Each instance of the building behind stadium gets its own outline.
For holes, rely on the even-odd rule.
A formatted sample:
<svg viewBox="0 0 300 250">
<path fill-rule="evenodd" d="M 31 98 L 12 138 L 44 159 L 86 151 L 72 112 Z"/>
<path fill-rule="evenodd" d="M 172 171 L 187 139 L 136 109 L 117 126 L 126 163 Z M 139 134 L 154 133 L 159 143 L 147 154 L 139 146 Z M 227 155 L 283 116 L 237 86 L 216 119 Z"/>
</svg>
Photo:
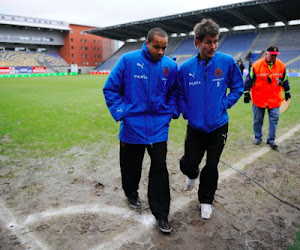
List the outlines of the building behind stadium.
<svg viewBox="0 0 300 250">
<path fill-rule="evenodd" d="M 92 69 L 99 65 L 114 53 L 115 49 L 115 41 L 111 39 L 91 34 L 88 34 L 83 31 L 95 28 L 95 27 L 67 23 L 67 22 L 37 18 L 0 14 L 0 66 L 2 73 L 6 70 L 14 71 L 16 73 L 32 73 L 45 72 L 49 73 L 54 72 L 69 72 L 78 70 L 78 73 L 87 73 Z"/>
</svg>

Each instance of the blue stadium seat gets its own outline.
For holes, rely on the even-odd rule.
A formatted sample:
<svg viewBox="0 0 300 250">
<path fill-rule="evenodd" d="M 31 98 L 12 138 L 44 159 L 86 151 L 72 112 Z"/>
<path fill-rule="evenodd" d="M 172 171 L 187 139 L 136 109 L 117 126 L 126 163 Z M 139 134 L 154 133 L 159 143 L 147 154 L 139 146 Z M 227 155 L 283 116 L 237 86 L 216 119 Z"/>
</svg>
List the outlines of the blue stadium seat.
<svg viewBox="0 0 300 250">
<path fill-rule="evenodd" d="M 248 62 L 245 60 L 247 55 L 251 52 L 251 62 L 255 62 L 259 57 L 264 55 L 264 51 L 271 45 L 278 45 L 281 54 L 278 58 L 282 60 L 287 65 L 287 69 L 300 69 L 300 28 L 295 28 L 290 30 L 283 30 L 278 29 L 274 30 L 269 29 L 261 30 L 257 33 L 253 31 L 246 31 L 229 34 L 221 35 L 219 39 L 220 43 L 217 51 L 229 54 L 235 58 L 236 60 L 240 58 L 244 61 L 245 67 L 248 68 Z M 187 37 L 171 37 L 169 40 L 169 48 L 167 48 L 166 55 L 171 57 L 175 56 L 177 58 L 176 63 L 180 66 L 182 63 L 198 53 L 198 51 L 195 47 L 193 37 L 185 38 Z M 108 59 L 95 69 L 97 70 L 111 70 L 119 58 L 124 53 L 141 48 L 143 42 L 137 42 L 133 43 L 127 43 Z"/>
<path fill-rule="evenodd" d="M 245 57 L 244 56 L 244 52 L 245 53 L 249 50 L 251 45 L 255 39 L 256 37 L 256 33 L 254 32 L 242 32 L 244 33 L 239 33 L 231 34 L 227 35 L 223 42 L 222 42 L 218 48 L 218 51 L 225 53 L 226 53 L 232 56 L 236 59 Z"/>
</svg>

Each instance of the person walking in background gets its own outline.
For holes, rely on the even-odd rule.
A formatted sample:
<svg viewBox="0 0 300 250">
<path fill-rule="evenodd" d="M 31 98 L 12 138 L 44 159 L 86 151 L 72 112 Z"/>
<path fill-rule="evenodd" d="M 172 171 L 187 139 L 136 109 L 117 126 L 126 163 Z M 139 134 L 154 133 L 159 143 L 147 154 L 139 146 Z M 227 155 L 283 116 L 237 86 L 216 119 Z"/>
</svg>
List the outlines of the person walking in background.
<svg viewBox="0 0 300 250">
<path fill-rule="evenodd" d="M 177 71 L 177 64 L 170 58 L 164 55 L 168 42 L 168 34 L 162 29 L 157 27 L 150 30 L 141 50 L 126 53 L 119 60 L 108 77 L 103 90 L 107 105 L 113 118 L 120 123 L 119 140 L 120 138 L 120 162 L 122 181 L 122 186 L 126 196 L 131 206 L 139 209 L 141 205 L 138 192 L 141 175 L 143 158 L 146 148 L 151 160 L 148 188 L 148 199 L 151 211 L 158 221 L 159 226 L 161 231 L 167 233 L 171 232 L 171 226 L 168 220 L 170 201 L 170 197 L 169 178 L 166 163 L 167 145 L 169 125 L 171 118 L 178 118 L 179 115 L 175 82 Z"/>
<path fill-rule="evenodd" d="M 267 144 L 269 144 L 272 149 L 276 149 L 279 146 L 275 143 L 277 124 L 278 126 L 279 114 L 279 110 L 282 100 L 282 91 L 284 88 L 285 94 L 285 99 L 287 100 L 291 98 L 289 83 L 285 64 L 276 57 L 279 53 L 278 47 L 272 46 L 267 49 L 264 58 L 254 62 L 246 78 L 244 90 L 244 102 L 249 103 L 252 97 L 253 122 L 254 136 L 255 137 L 254 142 L 255 145 L 260 145 L 263 137 L 262 129 L 265 111 L 267 108 L 269 117 L 269 131 L 267 139 Z"/>
<path fill-rule="evenodd" d="M 199 174 L 199 165 L 205 153 L 207 153 L 206 164 L 201 171 L 198 193 L 202 218 L 209 219 L 212 212 L 212 205 L 218 182 L 218 163 L 227 139 L 228 125 L 229 119 L 227 109 L 231 108 L 238 100 L 243 93 L 243 81 L 241 72 L 233 57 L 225 54 L 216 52 L 218 46 L 219 30 L 219 26 L 211 19 L 203 19 L 201 22 L 196 24 L 194 28 L 194 41 L 195 45 L 199 51 L 198 55 L 190 59 L 181 65 L 177 76 L 178 86 L 179 107 L 184 119 L 188 119 L 187 131 L 185 141 L 184 155 L 180 161 L 180 170 L 187 176 L 186 181 L 186 188 L 189 189 L 193 186 Z M 227 87 L 230 91 L 227 96 Z"/>
<path fill-rule="evenodd" d="M 244 72 L 245 67 L 243 63 L 242 59 L 238 59 L 237 62 L 238 65 L 242 75 L 243 77 L 243 70 Z"/>
</svg>

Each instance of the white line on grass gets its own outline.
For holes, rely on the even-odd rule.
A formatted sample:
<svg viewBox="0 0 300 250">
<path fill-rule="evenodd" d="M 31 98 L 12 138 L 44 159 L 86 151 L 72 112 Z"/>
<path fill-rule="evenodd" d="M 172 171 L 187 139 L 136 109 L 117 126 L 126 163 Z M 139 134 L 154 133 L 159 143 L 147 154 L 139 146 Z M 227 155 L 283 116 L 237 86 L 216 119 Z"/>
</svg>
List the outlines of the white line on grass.
<svg viewBox="0 0 300 250">
<path fill-rule="evenodd" d="M 155 217 L 151 214 L 145 214 L 141 216 L 135 212 L 134 216 L 132 218 L 136 217 L 136 218 L 140 223 L 134 226 L 129 228 L 125 231 L 120 234 L 117 235 L 108 242 L 103 243 L 94 248 L 90 249 L 92 250 L 111 249 L 118 249 L 123 245 L 132 241 L 132 240 L 137 238 L 147 231 L 153 230 L 153 228 L 156 222 Z M 182 210 L 182 207 L 190 202 L 195 199 L 194 195 L 189 195 L 191 196 L 182 196 L 171 202 L 171 205 L 170 214 L 174 214 L 177 212 Z M 147 222 L 150 222 L 148 224 L 144 223 L 144 221 L 145 217 Z"/>
<path fill-rule="evenodd" d="M 39 249 L 49 249 L 38 240 L 35 236 L 25 225 L 18 223 L 14 216 L 12 214 L 10 210 L 6 208 L 2 199 L 0 199 L 0 220 L 4 222 L 6 224 L 7 228 L 13 232 L 20 242 L 21 246 L 22 245 L 28 249 L 34 249 L 32 250 Z"/>
<path fill-rule="evenodd" d="M 66 216 L 87 213 L 107 213 L 115 215 L 121 215 L 124 219 L 128 219 L 128 218 L 136 220 L 138 223 L 135 227 L 131 227 L 127 230 L 117 235 L 108 242 L 100 244 L 95 249 L 117 249 L 127 242 L 138 237 L 154 226 L 155 223 L 155 219 L 152 214 L 137 214 L 136 211 L 112 206 L 108 206 L 104 204 L 84 205 L 73 206 L 61 209 L 53 209 L 45 211 L 41 213 L 29 215 L 25 220 L 15 219 L 9 210 L 4 206 L 4 202 L 0 199 L 0 218 L 7 226 L 21 241 L 21 243 L 26 245 L 31 249 L 47 249 L 25 226 L 44 220 L 59 216 Z M 232 166 L 236 169 L 241 170 L 247 165 L 251 163 L 259 157 L 271 150 L 269 146 L 265 146 Z M 182 196 L 171 202 L 170 214 L 174 214 L 178 211 L 182 210 L 183 206 L 195 199 L 194 193 L 188 196 Z M 279 144 L 291 136 L 296 132 L 300 130 L 300 123 L 298 125 L 277 139 L 277 143 Z M 228 169 L 220 174 L 220 181 L 231 176 L 235 171 L 231 169 Z"/>
<path fill-rule="evenodd" d="M 247 165 L 255 161 L 255 160 L 271 150 L 270 146 L 265 146 L 262 148 L 254 152 L 247 157 L 243 159 L 237 163 L 231 166 L 235 169 L 240 170 L 241 170 Z M 295 133 L 300 130 L 300 124 L 298 124 L 298 125 L 285 134 L 279 137 L 276 141 L 279 144 L 290 137 Z M 227 178 L 233 174 L 237 172 L 232 169 L 227 169 L 220 174 L 220 181 Z"/>
<path fill-rule="evenodd" d="M 42 220 L 48 220 L 57 217 L 62 216 L 66 216 L 82 214 L 87 213 L 93 213 L 97 214 L 102 213 L 107 213 L 115 215 L 123 215 L 123 217 L 131 217 L 133 213 L 133 211 L 129 211 L 128 209 L 116 207 L 114 206 L 108 206 L 104 204 L 100 204 L 99 203 L 95 204 L 81 205 L 74 206 L 70 206 L 65 208 L 59 209 L 51 209 L 40 213 L 34 214 L 28 216 L 23 223 L 26 225 L 32 224 L 38 222 Z"/>
<path fill-rule="evenodd" d="M 149 228 L 142 227 L 141 224 L 136 226 L 136 230 L 133 234 L 133 230 L 134 229 L 130 228 L 121 234 L 114 237 L 110 242 L 104 243 L 99 245 L 92 250 L 105 249 L 118 249 L 124 244 L 138 237 L 147 230 L 149 230 Z M 247 165 L 251 163 L 259 157 L 270 151 L 272 149 L 268 146 L 265 146 L 252 154 L 248 157 L 243 159 L 237 163 L 233 165 L 234 168 L 241 170 Z M 171 209 L 170 214 L 174 214 L 178 211 L 181 211 L 184 206 L 195 199 L 194 193 L 189 196 L 182 196 L 171 202 Z M 290 137 L 296 132 L 300 130 L 300 124 L 299 124 L 287 133 L 281 136 L 277 140 L 278 144 Z M 237 172 L 231 169 L 228 169 L 220 173 L 220 181 L 224 180 L 224 179 Z"/>
</svg>

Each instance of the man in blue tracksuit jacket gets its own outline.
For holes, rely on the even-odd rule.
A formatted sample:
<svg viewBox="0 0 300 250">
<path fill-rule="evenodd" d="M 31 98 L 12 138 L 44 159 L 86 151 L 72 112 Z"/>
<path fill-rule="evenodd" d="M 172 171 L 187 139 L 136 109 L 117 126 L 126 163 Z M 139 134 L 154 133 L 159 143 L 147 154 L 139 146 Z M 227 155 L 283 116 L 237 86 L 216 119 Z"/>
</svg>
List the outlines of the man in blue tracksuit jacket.
<svg viewBox="0 0 300 250">
<path fill-rule="evenodd" d="M 216 52 L 218 45 L 219 31 L 219 27 L 212 19 L 204 19 L 194 27 L 194 41 L 196 46 L 199 50 L 199 54 L 182 64 L 179 70 L 177 79 L 179 87 L 178 91 L 180 111 L 182 112 L 183 118 L 188 120 L 187 133 L 185 141 L 185 151 L 183 156 L 180 161 L 180 169 L 187 177 L 186 181 L 187 189 L 191 188 L 199 174 L 199 165 L 206 151 L 207 154 L 206 164 L 203 168 L 200 175 L 200 181 L 198 193 L 200 204 L 202 218 L 209 219 L 212 212 L 212 204 L 217 187 L 218 177 L 218 171 L 217 166 L 227 138 L 229 116 L 228 118 L 227 110 L 235 104 L 243 93 L 243 80 L 239 68 L 231 56 L 221 53 Z M 227 87 L 230 91 L 227 96 Z"/>
<path fill-rule="evenodd" d="M 120 121 L 120 130 L 119 134 L 120 144 L 120 161 L 122 180 L 122 186 L 130 204 L 135 208 L 140 208 L 140 202 L 138 194 L 139 182 L 141 177 L 142 163 L 146 148 L 151 159 L 148 189 L 148 198 L 151 211 L 158 221 L 160 230 L 164 232 L 171 232 L 171 227 L 168 218 L 170 203 L 170 195 L 168 171 L 166 165 L 167 142 L 168 138 L 169 124 L 172 118 L 178 118 L 179 114 L 178 106 L 177 91 L 175 84 L 175 80 L 177 72 L 177 65 L 173 60 L 164 55 L 168 41 L 168 35 L 162 28 L 153 28 L 149 32 L 141 50 L 126 53 L 119 60 L 108 77 L 103 90 L 108 108 L 111 114 L 116 121 Z"/>
</svg>

